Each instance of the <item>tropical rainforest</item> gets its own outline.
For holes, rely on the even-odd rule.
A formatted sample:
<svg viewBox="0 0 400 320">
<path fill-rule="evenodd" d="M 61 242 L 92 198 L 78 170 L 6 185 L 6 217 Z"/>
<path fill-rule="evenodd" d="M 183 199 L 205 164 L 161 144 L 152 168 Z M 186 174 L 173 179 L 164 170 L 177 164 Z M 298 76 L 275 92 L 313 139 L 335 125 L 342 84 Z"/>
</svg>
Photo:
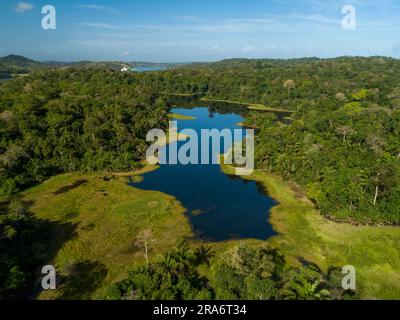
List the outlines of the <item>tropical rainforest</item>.
<svg viewBox="0 0 400 320">
<path fill-rule="evenodd" d="M 400 222 L 400 60 L 380 57 L 343 57 L 334 59 L 258 60 L 236 59 L 207 64 L 197 64 L 175 67 L 163 72 L 135 73 L 122 73 L 106 67 L 85 68 L 55 65 L 18 65 L 19 58 L 13 57 L 12 61 L 5 60 L 0 66 L 12 79 L 0 85 L 0 299 L 37 297 L 37 275 L 39 267 L 52 260 L 62 244 L 54 244 L 54 230 L 66 232 L 76 226 L 35 215 L 30 209 L 29 192 L 38 192 L 59 175 L 101 175 L 101 185 L 114 173 L 132 172 L 141 169 L 148 145 L 146 135 L 151 128 L 167 128 L 170 95 L 200 95 L 204 101 L 226 101 L 250 106 L 244 125 L 257 128 L 256 147 L 256 170 L 282 178 L 313 202 L 313 206 L 328 220 L 363 227 L 393 226 L 397 233 Z M 359 293 L 341 290 L 341 273 L 334 264 L 324 270 L 314 263 L 292 264 L 275 248 L 261 244 L 238 244 L 213 250 L 176 239 L 176 245 L 160 250 L 159 254 L 145 263 L 133 263 L 101 293 L 100 298 L 115 299 L 359 299 Z M 106 279 L 104 267 L 89 264 L 79 265 L 95 277 Z M 75 290 L 60 298 L 83 298 Z M 90 183 L 89 178 L 72 185 L 71 189 Z M 283 122 L 274 109 L 289 114 Z M 45 250 L 52 241 L 53 253 Z"/>
</svg>

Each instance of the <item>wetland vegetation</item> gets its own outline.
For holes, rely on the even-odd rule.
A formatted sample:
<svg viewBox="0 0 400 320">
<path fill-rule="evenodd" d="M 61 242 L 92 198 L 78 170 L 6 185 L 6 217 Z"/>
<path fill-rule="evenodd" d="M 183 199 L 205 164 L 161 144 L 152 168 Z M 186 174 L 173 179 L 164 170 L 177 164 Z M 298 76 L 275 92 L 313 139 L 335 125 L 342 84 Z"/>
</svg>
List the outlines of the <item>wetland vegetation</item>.
<svg viewBox="0 0 400 320">
<path fill-rule="evenodd" d="M 35 68 L 30 74 L 0 84 L 0 233 L 0 299 L 170 299 L 351 299 L 400 299 L 400 215 L 400 61 L 387 58 L 345 58 L 332 59 L 264 60 L 229 60 L 212 64 L 190 65 L 155 73 L 122 73 L 109 69 L 53 68 Z M 188 216 L 188 208 L 196 219 L 207 219 L 206 207 L 187 207 L 178 194 L 142 189 L 139 182 L 157 174 L 156 167 L 145 166 L 146 134 L 152 128 L 167 128 L 169 116 L 183 123 L 196 121 L 197 116 L 167 115 L 178 102 L 158 92 L 180 93 L 188 108 L 205 107 L 210 115 L 238 115 L 234 122 L 257 128 L 256 149 L 256 170 L 248 179 L 278 203 L 262 213 L 274 232 L 261 238 L 254 236 L 216 242 L 198 237 Z M 59 291 L 40 292 L 37 281 L 41 265 L 50 263 L 56 266 L 61 280 Z M 356 292 L 344 292 L 338 284 L 344 264 L 356 266 L 358 277 Z M 290 121 L 282 121 L 288 114 L 281 116 L 258 107 L 249 111 L 248 105 L 266 106 L 290 113 Z M 205 99 L 247 102 L 242 105 L 211 101 Z M 149 241 L 149 251 L 144 255 L 143 240 Z M 199 93 L 204 99 L 200 101 L 191 95 Z M 223 173 L 231 174 L 229 167 L 222 167 Z"/>
</svg>

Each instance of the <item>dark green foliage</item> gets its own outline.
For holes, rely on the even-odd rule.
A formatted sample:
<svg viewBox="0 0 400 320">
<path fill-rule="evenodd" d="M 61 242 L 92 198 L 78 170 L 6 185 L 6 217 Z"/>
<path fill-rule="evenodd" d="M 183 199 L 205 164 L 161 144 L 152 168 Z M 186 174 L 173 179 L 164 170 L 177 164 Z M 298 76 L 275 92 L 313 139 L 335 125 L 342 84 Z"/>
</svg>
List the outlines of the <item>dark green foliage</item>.
<svg viewBox="0 0 400 320">
<path fill-rule="evenodd" d="M 285 261 L 284 257 L 280 255 L 277 251 L 268 247 L 260 247 L 240 245 L 225 253 L 213 267 L 214 273 L 213 277 L 216 294 L 216 299 L 265 300 L 326 300 L 333 299 L 354 298 L 354 293 L 350 292 L 345 292 L 341 287 L 342 274 L 340 281 L 333 281 L 314 265 L 307 265 L 297 268 L 288 266 Z"/>
<path fill-rule="evenodd" d="M 159 257 L 157 262 L 148 266 L 138 267 L 129 273 L 129 278 L 118 285 L 118 289 L 115 287 L 109 288 L 106 293 L 106 298 L 112 299 L 118 296 L 117 291 L 119 291 L 119 295 L 122 299 L 135 300 L 191 300 L 212 299 L 212 293 L 207 283 L 207 279 L 200 276 L 196 268 L 196 253 L 189 248 L 187 243 L 182 242 L 169 252 L 163 256 Z"/>
<path fill-rule="evenodd" d="M 292 180 L 302 185 L 311 199 L 315 200 L 324 215 L 339 220 L 355 223 L 378 224 L 400 224 L 400 204 L 399 200 L 400 174 L 399 142 L 400 110 L 380 107 L 371 102 L 366 102 L 360 111 L 350 116 L 343 109 L 343 102 L 332 97 L 317 105 L 311 106 L 306 110 L 294 114 L 292 123 L 286 127 L 275 121 L 267 120 L 263 117 L 253 117 L 255 124 L 261 129 L 257 139 L 256 158 L 258 167 L 266 169 Z"/>
<path fill-rule="evenodd" d="M 68 273 L 65 277 L 59 277 L 59 284 L 58 288 L 61 292 L 59 299 L 62 300 L 90 300 L 95 292 L 102 284 L 107 275 L 108 271 L 104 265 L 97 262 L 85 261 L 75 263 L 67 267 Z"/>
<path fill-rule="evenodd" d="M 216 294 L 218 299 L 239 299 L 262 300 L 268 300 L 278 298 L 279 294 L 278 289 L 280 285 L 279 282 L 283 276 L 285 263 L 284 259 L 276 251 L 269 248 L 259 248 L 255 249 L 244 246 L 237 246 L 225 254 L 218 263 L 214 266 Z"/>
<path fill-rule="evenodd" d="M 52 243 L 50 229 L 66 235 L 66 241 L 74 235 L 75 226 L 68 224 L 60 224 L 53 222 L 38 220 L 29 213 L 28 209 L 30 204 L 15 200 L 10 203 L 2 203 L 0 209 L 0 299 L 23 299 L 35 297 L 35 286 L 39 281 L 41 268 L 49 262 L 57 252 L 62 244 Z"/>
<path fill-rule="evenodd" d="M 165 255 L 159 257 L 158 261 L 148 266 L 137 267 L 130 273 L 128 279 L 117 284 L 108 287 L 104 293 L 104 297 L 111 300 L 122 299 L 144 300 L 148 299 L 171 300 L 214 299 L 223 300 L 274 300 L 278 299 L 313 300 L 346 299 L 352 299 L 356 298 L 353 292 L 345 292 L 341 287 L 341 280 L 339 270 L 333 269 L 327 276 L 315 266 L 311 265 L 297 268 L 288 266 L 284 258 L 276 250 L 262 246 L 237 246 L 218 257 L 212 259 L 211 267 L 212 275 L 208 278 L 201 278 L 198 272 L 195 255 L 201 251 L 200 257 L 204 254 L 204 249 L 199 249 L 195 252 L 189 249 L 186 243 L 182 243 Z"/>
</svg>

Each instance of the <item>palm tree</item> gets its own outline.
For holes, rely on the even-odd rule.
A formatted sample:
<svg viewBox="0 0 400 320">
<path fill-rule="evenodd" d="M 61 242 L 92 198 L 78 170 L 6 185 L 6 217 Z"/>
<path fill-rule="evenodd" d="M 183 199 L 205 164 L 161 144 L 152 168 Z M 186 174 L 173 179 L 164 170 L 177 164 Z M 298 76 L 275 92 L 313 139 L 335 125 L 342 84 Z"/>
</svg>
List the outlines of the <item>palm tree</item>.
<svg viewBox="0 0 400 320">
<path fill-rule="evenodd" d="M 197 249 L 195 253 L 196 259 L 196 263 L 197 265 L 206 264 L 208 267 L 210 264 L 210 259 L 214 257 L 216 253 L 212 252 L 212 248 L 210 247 L 201 246 L 201 247 Z"/>
<path fill-rule="evenodd" d="M 189 269 L 192 267 L 192 263 L 195 259 L 195 256 L 193 252 L 189 247 L 188 243 L 185 241 L 181 241 L 183 242 L 179 242 L 177 246 L 173 248 L 170 254 L 171 258 L 176 262 L 180 269 Z"/>
<path fill-rule="evenodd" d="M 290 299 L 305 300 L 321 300 L 328 299 L 330 295 L 329 291 L 325 289 L 320 289 L 321 285 L 321 280 L 316 280 L 311 282 L 305 278 L 301 277 L 292 284 L 290 288 L 286 294 L 286 298 Z"/>
<path fill-rule="evenodd" d="M 169 254 L 167 254 L 163 256 L 160 256 L 159 255 L 157 264 L 162 271 L 162 273 L 169 275 L 176 269 L 176 262 L 171 257 Z"/>
</svg>

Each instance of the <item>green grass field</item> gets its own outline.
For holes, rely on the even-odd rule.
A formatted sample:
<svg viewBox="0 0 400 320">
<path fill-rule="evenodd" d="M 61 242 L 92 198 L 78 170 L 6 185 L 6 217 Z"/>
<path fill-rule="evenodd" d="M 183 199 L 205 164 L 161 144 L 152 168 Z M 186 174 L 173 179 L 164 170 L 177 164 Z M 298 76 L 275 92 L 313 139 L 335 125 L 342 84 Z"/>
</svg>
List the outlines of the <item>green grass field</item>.
<svg viewBox="0 0 400 320">
<path fill-rule="evenodd" d="M 105 180 L 103 175 L 92 175 L 64 174 L 52 178 L 46 182 L 28 190 L 22 194 L 24 202 L 32 203 L 30 210 L 37 218 L 54 222 L 68 223 L 74 226 L 74 237 L 54 230 L 53 235 L 53 243 L 57 248 L 61 247 L 54 260 L 48 262 L 55 265 L 59 274 L 66 275 L 75 272 L 83 272 L 82 279 L 76 282 L 76 287 L 70 284 L 68 290 L 42 293 L 38 299 L 51 299 L 60 298 L 61 293 L 63 298 L 91 298 L 101 297 L 102 291 L 106 285 L 122 279 L 126 276 L 126 272 L 136 264 L 143 264 L 145 260 L 142 250 L 135 245 L 136 236 L 143 230 L 149 229 L 153 231 L 154 242 L 150 254 L 152 258 L 168 250 L 180 239 L 191 236 L 191 228 L 184 214 L 185 210 L 175 198 L 158 192 L 145 191 L 134 188 L 127 184 L 127 177 L 117 176 Z M 82 282 L 88 273 L 99 273 L 100 269 L 103 276 L 96 276 L 91 285 L 95 294 L 89 292 L 85 295 L 83 287 L 88 284 Z M 74 270 L 76 265 L 83 266 L 84 271 Z M 78 290 L 83 290 L 81 295 Z"/>
</svg>

